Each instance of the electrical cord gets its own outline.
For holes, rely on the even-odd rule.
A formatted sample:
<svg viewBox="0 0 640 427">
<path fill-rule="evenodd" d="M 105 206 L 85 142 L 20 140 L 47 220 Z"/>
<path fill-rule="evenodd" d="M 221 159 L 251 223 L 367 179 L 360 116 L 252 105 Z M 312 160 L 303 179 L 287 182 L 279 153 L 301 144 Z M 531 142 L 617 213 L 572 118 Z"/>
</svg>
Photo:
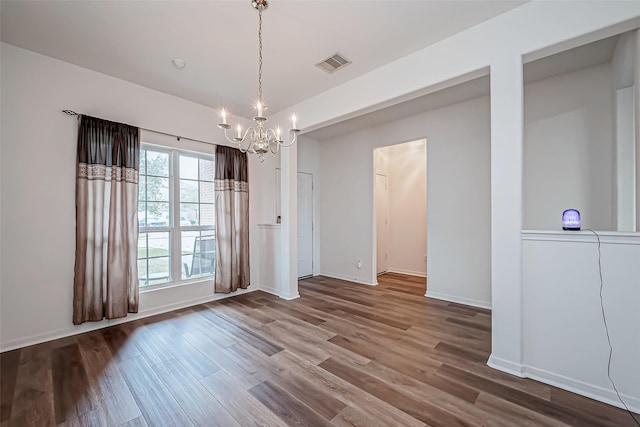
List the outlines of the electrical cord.
<svg viewBox="0 0 640 427">
<path fill-rule="evenodd" d="M 640 427 L 640 422 L 636 418 L 622 398 L 610 374 L 612 357 L 613 350 L 610 337 L 609 330 L 606 318 L 603 300 L 603 282 L 601 256 L 602 258 L 601 249 L 601 243 L 600 236 L 593 229 L 584 229 L 585 231 L 589 231 L 596 236 L 598 244 L 598 262 L 600 285 L 599 293 L 602 316 L 609 348 L 607 368 L 607 375 L 619 400 L 638 427 Z"/>
</svg>

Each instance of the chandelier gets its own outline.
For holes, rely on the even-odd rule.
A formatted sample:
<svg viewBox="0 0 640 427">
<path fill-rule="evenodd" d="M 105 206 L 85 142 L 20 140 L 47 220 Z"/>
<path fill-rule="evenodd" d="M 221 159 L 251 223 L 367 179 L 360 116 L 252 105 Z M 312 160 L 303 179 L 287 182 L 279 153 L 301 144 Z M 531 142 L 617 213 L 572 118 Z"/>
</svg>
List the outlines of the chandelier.
<svg viewBox="0 0 640 427">
<path fill-rule="evenodd" d="M 255 127 L 250 127 L 243 132 L 241 125 L 239 123 L 236 128 L 237 133 L 235 137 L 230 138 L 227 132 L 232 127 L 227 121 L 226 111 L 222 108 L 221 113 L 222 122 L 218 124 L 218 127 L 224 130 L 225 137 L 229 142 L 237 144 L 241 152 L 248 152 L 252 154 L 257 154 L 262 162 L 263 160 L 263 155 L 269 152 L 276 154 L 279 150 L 281 146 L 288 147 L 295 143 L 300 129 L 296 128 L 296 117 L 294 113 L 292 116 L 292 128 L 288 130 L 289 135 L 287 143 L 283 141 L 280 126 L 275 129 L 265 127 L 265 124 L 268 120 L 264 113 L 266 107 L 263 102 L 262 93 L 262 67 L 263 63 L 262 50 L 262 12 L 268 8 L 268 0 L 252 0 L 251 5 L 258 11 L 259 19 L 259 26 L 258 37 L 259 47 L 258 70 L 258 101 L 256 105 L 257 115 L 252 119 L 256 123 Z"/>
</svg>

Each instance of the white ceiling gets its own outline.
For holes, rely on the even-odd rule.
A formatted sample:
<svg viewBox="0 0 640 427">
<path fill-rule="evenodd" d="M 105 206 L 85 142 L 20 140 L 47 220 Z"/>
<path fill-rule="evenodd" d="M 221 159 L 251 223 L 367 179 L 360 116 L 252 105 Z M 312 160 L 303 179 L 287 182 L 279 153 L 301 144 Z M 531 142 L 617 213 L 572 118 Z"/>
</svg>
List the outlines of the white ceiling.
<svg viewBox="0 0 640 427">
<path fill-rule="evenodd" d="M 0 38 L 4 42 L 216 108 L 226 106 L 234 114 L 249 116 L 257 95 L 257 13 L 250 7 L 250 0 L 212 1 L 3 1 L 1 5 Z M 381 66 L 520 5 L 525 2 L 504 0 L 438 1 L 391 1 L 271 0 L 269 8 L 264 14 L 264 97 L 271 114 Z M 354 63 L 330 76 L 313 65 L 337 51 Z M 183 58 L 187 64 L 184 70 L 176 70 L 171 63 L 171 58 Z"/>
</svg>

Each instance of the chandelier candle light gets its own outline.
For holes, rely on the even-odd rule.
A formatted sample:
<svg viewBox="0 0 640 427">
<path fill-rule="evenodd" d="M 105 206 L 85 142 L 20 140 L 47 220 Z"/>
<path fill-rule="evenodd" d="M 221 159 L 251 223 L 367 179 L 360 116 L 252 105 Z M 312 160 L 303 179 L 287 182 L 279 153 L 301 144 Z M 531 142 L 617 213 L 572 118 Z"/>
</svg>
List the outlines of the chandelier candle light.
<svg viewBox="0 0 640 427">
<path fill-rule="evenodd" d="M 221 115 L 222 122 L 217 126 L 224 130 L 225 136 L 229 142 L 236 143 L 240 151 L 258 155 L 261 161 L 263 161 L 263 155 L 269 152 L 276 154 L 279 150 L 281 146 L 288 147 L 295 143 L 300 129 L 296 128 L 296 117 L 294 113 L 292 116 L 292 128 L 289 129 L 289 136 L 287 144 L 282 139 L 280 126 L 275 131 L 271 128 L 265 128 L 265 122 L 269 119 L 263 114 L 266 107 L 263 103 L 262 92 L 262 67 L 263 63 L 262 52 L 262 12 L 268 8 L 268 0 L 252 0 L 251 5 L 258 11 L 259 17 L 259 30 L 258 34 L 259 46 L 258 92 L 257 115 L 253 119 L 256 123 L 256 127 L 251 127 L 242 132 L 242 128 L 240 124 L 237 125 L 237 136 L 230 139 L 227 133 L 231 126 L 227 121 L 227 112 L 222 108 Z"/>
</svg>

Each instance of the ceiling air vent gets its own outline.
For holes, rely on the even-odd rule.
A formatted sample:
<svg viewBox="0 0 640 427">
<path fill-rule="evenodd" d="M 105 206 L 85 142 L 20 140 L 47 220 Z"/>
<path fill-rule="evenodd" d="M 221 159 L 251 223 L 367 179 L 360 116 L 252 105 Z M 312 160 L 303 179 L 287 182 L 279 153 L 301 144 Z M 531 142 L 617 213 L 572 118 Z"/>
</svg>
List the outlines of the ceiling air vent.
<svg viewBox="0 0 640 427">
<path fill-rule="evenodd" d="M 335 53 L 335 54 L 328 58 L 314 65 L 329 73 L 332 73 L 352 63 L 339 53 Z"/>
</svg>

